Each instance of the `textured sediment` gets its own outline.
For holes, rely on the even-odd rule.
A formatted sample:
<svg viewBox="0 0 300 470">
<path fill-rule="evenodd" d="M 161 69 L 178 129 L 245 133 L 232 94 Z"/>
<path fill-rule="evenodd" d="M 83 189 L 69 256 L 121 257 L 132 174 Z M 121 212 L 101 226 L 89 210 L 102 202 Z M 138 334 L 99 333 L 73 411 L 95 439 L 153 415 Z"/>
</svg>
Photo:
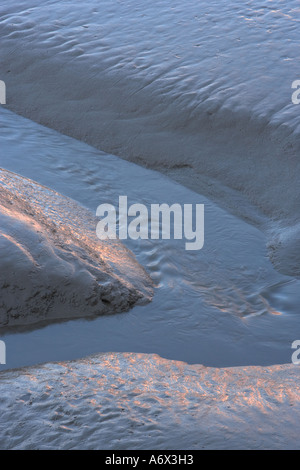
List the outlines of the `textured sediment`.
<svg viewBox="0 0 300 470">
<path fill-rule="evenodd" d="M 97 355 L 79 361 L 50 364 L 0 374 L 1 397 L 2 407 L 0 418 L 0 448 L 12 449 L 181 449 L 298 449 L 300 398 L 299 380 L 300 368 L 292 365 L 217 369 L 165 360 L 156 355 L 110 353 Z"/>
<path fill-rule="evenodd" d="M 55 320 L 115 313 L 127 310 L 137 303 L 150 301 L 152 294 L 152 283 L 150 278 L 131 253 L 118 241 L 99 241 L 95 233 L 96 221 L 90 213 L 73 201 L 35 183 L 12 173 L 0 170 L 0 244 L 1 248 L 0 271 L 0 328 L 14 326 L 29 325 L 39 322 L 47 322 Z"/>
</svg>

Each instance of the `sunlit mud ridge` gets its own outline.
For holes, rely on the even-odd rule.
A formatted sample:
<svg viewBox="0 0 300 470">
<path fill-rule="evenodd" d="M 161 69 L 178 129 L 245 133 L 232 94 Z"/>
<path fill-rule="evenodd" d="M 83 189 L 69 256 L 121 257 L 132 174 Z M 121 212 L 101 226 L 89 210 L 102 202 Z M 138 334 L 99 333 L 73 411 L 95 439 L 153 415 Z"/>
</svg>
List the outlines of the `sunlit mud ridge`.
<svg viewBox="0 0 300 470">
<path fill-rule="evenodd" d="M 151 300 L 152 292 L 152 283 L 150 278 L 131 253 L 118 241 L 101 241 L 97 239 L 95 232 L 96 221 L 90 212 L 73 201 L 37 184 L 32 181 L 0 169 L 0 245 L 1 249 L 0 268 L 0 327 L 4 328 L 12 326 L 27 325 L 61 319 L 109 314 L 127 310 L 137 303 L 143 303 Z"/>
<path fill-rule="evenodd" d="M 93 356 L 79 361 L 49 364 L 0 374 L 0 386 L 2 406 L 0 418 L 0 449 L 200 449 L 299 449 L 300 368 L 293 365 L 217 369 L 165 360 L 156 355 L 110 353 Z"/>
</svg>

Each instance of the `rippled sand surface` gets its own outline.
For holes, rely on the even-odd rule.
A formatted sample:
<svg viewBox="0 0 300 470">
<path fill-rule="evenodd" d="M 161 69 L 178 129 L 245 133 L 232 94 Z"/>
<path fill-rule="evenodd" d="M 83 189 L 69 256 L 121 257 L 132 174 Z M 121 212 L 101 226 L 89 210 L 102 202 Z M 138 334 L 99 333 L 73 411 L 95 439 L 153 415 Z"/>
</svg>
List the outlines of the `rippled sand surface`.
<svg viewBox="0 0 300 470">
<path fill-rule="evenodd" d="M 299 77 L 298 46 L 299 6 L 297 0 L 264 2 L 217 2 L 173 1 L 171 5 L 159 0 L 138 2 L 134 1 L 90 1 L 84 6 L 77 2 L 71 8 L 68 1 L 18 0 L 12 5 L 5 2 L 1 7 L 1 77 L 7 82 L 9 107 L 14 110 L 56 129 L 93 144 L 104 150 L 152 167 L 175 169 L 181 164 L 186 171 L 193 168 L 191 185 L 202 186 L 200 175 L 213 176 L 237 190 L 242 186 L 249 196 L 266 211 L 276 213 L 276 206 L 271 202 L 272 187 L 282 181 L 289 196 L 297 189 L 294 171 L 299 169 L 295 156 L 299 147 L 293 132 L 298 135 L 300 122 L 298 107 L 291 103 L 291 83 Z M 269 165 L 267 195 L 260 187 Z M 290 198 L 285 197 L 285 213 L 292 209 Z M 293 172 L 287 172 L 286 161 L 293 165 Z"/>
<path fill-rule="evenodd" d="M 224 369 L 210 369 L 198 365 L 190 366 L 183 363 L 165 360 L 155 355 L 129 354 L 117 354 L 113 353 L 91 357 L 75 362 L 48 364 L 38 368 L 31 368 L 19 371 L 1 373 L 1 389 L 0 448 L 43 449 L 186 449 L 295 449 L 299 447 L 299 370 L 291 366 L 255 367 Z"/>
<path fill-rule="evenodd" d="M 19 0 L 0 3 L 1 56 L 0 77 L 7 84 L 7 109 L 0 109 L 1 167 L 19 174 L 61 193 L 63 206 L 70 197 L 94 213 L 101 202 L 117 203 L 119 195 L 128 195 L 129 203 L 205 203 L 205 246 L 199 253 L 186 252 L 182 240 L 126 240 L 126 245 L 149 274 L 155 286 L 153 302 L 126 312 L 89 321 L 79 320 L 1 336 L 7 344 L 7 369 L 47 362 L 42 366 L 1 372 L 0 446 L 4 448 L 81 448 L 134 449 L 263 448 L 299 448 L 299 388 L 297 382 L 300 367 L 291 364 L 292 344 L 299 332 L 300 222 L 299 106 L 292 104 L 292 81 L 299 79 L 299 1 L 248 2 L 133 0 L 91 0 L 87 3 L 51 0 Z"/>
<path fill-rule="evenodd" d="M 6 2 L 0 7 L 1 21 L 1 54 L 0 75 L 7 85 L 7 102 L 10 109 L 56 130 L 86 142 L 100 149 L 162 172 L 192 189 L 213 199 L 228 210 L 256 224 L 260 223 L 257 213 L 262 213 L 270 219 L 268 235 L 273 262 L 284 274 L 299 275 L 300 232 L 299 215 L 299 143 L 300 121 L 299 107 L 292 103 L 292 83 L 299 78 L 298 52 L 299 6 L 297 0 L 264 2 L 219 2 L 173 1 L 171 5 L 160 0 L 150 1 L 91 1 L 84 5 L 67 1 L 18 0 L 12 4 Z M 254 211 L 245 206 L 245 201 L 255 207 Z"/>
</svg>

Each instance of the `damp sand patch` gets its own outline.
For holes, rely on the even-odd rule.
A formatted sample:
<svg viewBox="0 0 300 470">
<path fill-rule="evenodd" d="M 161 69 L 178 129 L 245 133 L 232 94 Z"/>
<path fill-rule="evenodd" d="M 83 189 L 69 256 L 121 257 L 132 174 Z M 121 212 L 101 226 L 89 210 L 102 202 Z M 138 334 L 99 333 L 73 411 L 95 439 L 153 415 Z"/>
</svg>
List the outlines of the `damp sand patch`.
<svg viewBox="0 0 300 470">
<path fill-rule="evenodd" d="M 150 301 L 152 294 L 152 281 L 146 272 L 138 263 L 131 252 L 117 240 L 101 241 L 97 239 L 95 229 L 96 221 L 90 212 L 73 201 L 32 181 L 9 172 L 0 169 L 0 248 L 1 252 L 0 265 L 0 327 L 4 328 L 79 317 L 89 317 L 126 311 L 136 304 Z"/>
</svg>

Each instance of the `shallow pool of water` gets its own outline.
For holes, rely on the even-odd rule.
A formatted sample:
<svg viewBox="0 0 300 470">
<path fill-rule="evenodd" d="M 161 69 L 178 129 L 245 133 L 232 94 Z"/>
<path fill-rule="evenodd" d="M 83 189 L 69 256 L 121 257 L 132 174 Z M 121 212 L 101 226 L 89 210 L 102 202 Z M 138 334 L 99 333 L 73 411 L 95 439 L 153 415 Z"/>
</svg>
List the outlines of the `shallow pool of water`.
<svg viewBox="0 0 300 470">
<path fill-rule="evenodd" d="M 137 202 L 149 206 L 154 203 L 205 204 L 205 245 L 201 251 L 187 251 L 183 240 L 128 240 L 124 241 L 151 276 L 156 286 L 154 299 L 150 304 L 133 308 L 130 312 L 89 320 L 78 320 L 54 324 L 31 331 L 0 335 L 7 345 L 7 364 L 1 370 L 44 362 L 79 358 L 93 353 L 111 351 L 156 353 L 163 357 L 211 366 L 260 365 L 291 362 L 291 343 L 297 338 L 300 327 L 298 308 L 300 297 L 299 281 L 276 272 L 267 256 L 265 236 L 261 231 L 228 213 L 206 198 L 172 181 L 159 173 L 145 169 L 111 155 L 100 152 L 89 146 L 25 119 L 1 108 L 1 149 L 0 166 L 32 179 L 78 201 L 95 213 L 98 205 L 105 202 L 117 205 L 119 195 L 127 195 L 129 204 Z"/>
</svg>

